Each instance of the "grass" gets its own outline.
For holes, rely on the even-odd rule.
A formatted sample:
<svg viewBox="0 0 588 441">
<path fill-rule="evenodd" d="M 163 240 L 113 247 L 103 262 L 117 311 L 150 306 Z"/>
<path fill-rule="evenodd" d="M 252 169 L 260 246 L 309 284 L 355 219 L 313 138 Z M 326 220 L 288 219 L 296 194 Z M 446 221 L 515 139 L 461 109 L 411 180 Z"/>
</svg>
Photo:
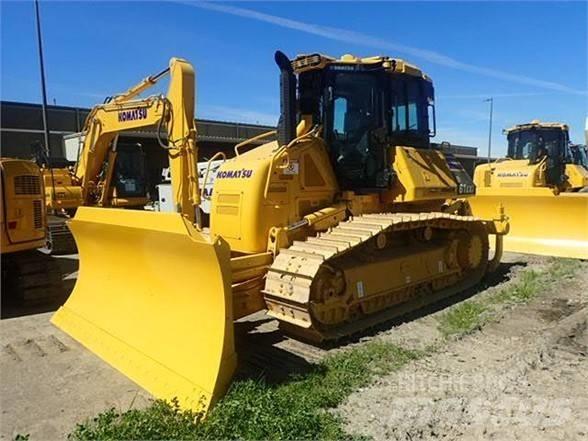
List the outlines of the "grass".
<svg viewBox="0 0 588 441">
<path fill-rule="evenodd" d="M 541 273 L 533 270 L 524 270 L 520 276 L 518 281 L 506 288 L 502 288 L 495 294 L 488 299 L 488 302 L 492 304 L 513 303 L 526 303 L 537 294 L 540 292 L 542 282 L 545 282 L 545 273 Z"/>
<path fill-rule="evenodd" d="M 451 309 L 440 317 L 438 329 L 445 337 L 456 335 L 464 335 L 478 328 L 482 325 L 483 315 L 487 308 L 479 302 L 471 301 L 466 301 Z"/>
<path fill-rule="evenodd" d="M 458 337 L 468 334 L 482 326 L 485 321 L 497 310 L 497 305 L 527 303 L 538 294 L 550 287 L 552 282 L 572 278 L 581 265 L 579 261 L 574 259 L 562 259 L 554 258 L 549 261 L 546 269 L 542 271 L 528 269 L 523 271 L 517 280 L 484 300 L 468 300 L 461 303 L 440 316 L 439 320 L 438 329 L 446 338 L 451 336 Z"/>
<path fill-rule="evenodd" d="M 262 381 L 245 380 L 235 382 L 228 394 L 214 408 L 203 421 L 198 414 L 180 410 L 176 402 L 169 403 L 156 401 L 146 409 L 132 409 L 122 413 L 112 409 L 78 426 L 70 435 L 70 440 L 177 439 L 289 439 L 346 439 L 339 417 L 327 410 L 338 406 L 353 391 L 370 383 L 374 376 L 386 374 L 423 355 L 421 352 L 406 350 L 392 344 L 374 341 L 328 357 L 310 373 L 303 376 L 292 377 L 289 381 L 278 385 L 269 385 Z"/>
<path fill-rule="evenodd" d="M 562 279 L 569 279 L 573 277 L 577 271 L 581 266 L 581 261 L 577 259 L 564 259 L 562 258 L 558 259 L 554 258 L 550 263 L 550 266 L 548 271 L 551 278 L 559 280 Z"/>
</svg>

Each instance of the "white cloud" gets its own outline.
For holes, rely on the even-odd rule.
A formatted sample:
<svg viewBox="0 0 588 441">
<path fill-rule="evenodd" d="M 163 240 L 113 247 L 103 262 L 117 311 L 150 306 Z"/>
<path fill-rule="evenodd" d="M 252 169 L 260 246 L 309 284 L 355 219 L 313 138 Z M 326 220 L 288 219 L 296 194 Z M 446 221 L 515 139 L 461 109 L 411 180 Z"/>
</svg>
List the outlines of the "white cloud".
<svg viewBox="0 0 588 441">
<path fill-rule="evenodd" d="M 514 92 L 512 93 L 488 93 L 466 94 L 444 95 L 436 95 L 436 99 L 471 99 L 482 100 L 486 99 L 490 97 L 495 98 L 516 98 L 525 97 L 546 96 L 553 95 L 557 93 L 551 92 Z"/>
<path fill-rule="evenodd" d="M 273 126 L 277 125 L 278 118 L 278 114 L 267 113 L 246 109 L 228 106 L 214 105 L 202 105 L 197 110 L 197 118 L 247 123 Z"/>
<path fill-rule="evenodd" d="M 370 47 L 404 54 L 446 67 L 534 87 L 573 94 L 588 95 L 588 90 L 577 90 L 560 83 L 532 78 L 524 75 L 514 74 L 495 69 L 470 64 L 435 51 L 409 46 L 372 36 L 364 33 L 309 23 L 264 13 L 252 10 L 215 2 L 201 1 L 190 2 L 186 1 L 176 1 L 174 2 L 259 21 L 294 30 L 323 37 L 328 39 Z"/>
</svg>

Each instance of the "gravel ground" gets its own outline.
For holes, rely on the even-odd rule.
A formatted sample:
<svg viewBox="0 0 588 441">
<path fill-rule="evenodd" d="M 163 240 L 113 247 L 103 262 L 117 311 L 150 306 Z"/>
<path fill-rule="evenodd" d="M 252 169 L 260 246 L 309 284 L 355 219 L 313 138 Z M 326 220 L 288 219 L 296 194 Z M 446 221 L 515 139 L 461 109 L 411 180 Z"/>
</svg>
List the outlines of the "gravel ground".
<svg viewBox="0 0 588 441">
<path fill-rule="evenodd" d="M 525 305 L 499 307 L 494 318 L 480 330 L 456 340 L 445 341 L 437 329 L 439 313 L 434 314 L 403 324 L 379 336 L 404 346 L 423 349 L 434 345 L 438 347 L 427 356 L 390 375 L 380 378 L 376 383 L 353 394 L 338 411 L 346 421 L 346 430 L 351 434 L 372 436 L 375 440 L 457 439 L 466 440 L 553 440 L 588 439 L 588 374 L 586 359 L 588 348 L 587 318 L 588 314 L 588 263 L 584 262 L 573 280 L 550 281 L 548 289 Z M 512 266 L 505 282 L 479 293 L 475 299 L 481 299 L 517 280 L 524 263 L 535 270 L 546 266 L 547 258 L 510 257 L 520 264 Z"/>
</svg>

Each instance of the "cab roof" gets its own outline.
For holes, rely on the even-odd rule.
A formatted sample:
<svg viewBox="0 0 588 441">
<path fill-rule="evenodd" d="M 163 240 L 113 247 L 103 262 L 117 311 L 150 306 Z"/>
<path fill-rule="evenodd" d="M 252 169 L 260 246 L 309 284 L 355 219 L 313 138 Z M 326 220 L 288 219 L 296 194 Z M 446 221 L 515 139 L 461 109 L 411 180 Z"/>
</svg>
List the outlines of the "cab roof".
<svg viewBox="0 0 588 441">
<path fill-rule="evenodd" d="M 298 55 L 291 63 L 296 74 L 313 70 L 321 70 L 330 65 L 367 65 L 375 67 L 379 65 L 384 68 L 387 72 L 394 73 L 405 74 L 421 78 L 427 81 L 432 81 L 429 77 L 417 67 L 401 59 L 384 56 L 375 56 L 362 58 L 349 54 L 345 54 L 340 58 L 336 58 L 321 54 L 316 53 L 314 54 L 304 54 Z"/>
<path fill-rule="evenodd" d="M 569 131 L 568 125 L 563 123 L 557 122 L 542 122 L 538 120 L 534 120 L 528 123 L 519 124 L 512 127 L 504 130 L 506 134 L 513 132 L 535 129 L 558 129 L 564 131 Z"/>
</svg>

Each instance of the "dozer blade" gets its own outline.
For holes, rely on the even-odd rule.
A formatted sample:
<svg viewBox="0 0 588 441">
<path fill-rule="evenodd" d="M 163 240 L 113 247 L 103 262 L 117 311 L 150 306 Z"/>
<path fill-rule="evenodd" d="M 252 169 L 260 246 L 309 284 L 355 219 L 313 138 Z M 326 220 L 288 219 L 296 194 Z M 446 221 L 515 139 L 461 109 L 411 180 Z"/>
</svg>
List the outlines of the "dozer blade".
<svg viewBox="0 0 588 441">
<path fill-rule="evenodd" d="M 78 280 L 70 297 L 51 319 L 54 324 L 156 397 L 169 400 L 176 397 L 182 407 L 205 412 L 212 403 L 224 394 L 236 367 L 231 296 L 230 249 L 220 238 L 211 242 L 184 222 L 180 214 L 148 212 L 116 209 L 81 207 L 70 225 L 79 251 L 80 265 Z"/>
<path fill-rule="evenodd" d="M 505 214 L 509 217 L 510 229 L 509 233 L 503 237 L 505 251 L 561 257 L 588 259 L 588 193 L 561 193 L 555 196 L 549 189 L 537 188 L 524 195 L 494 194 L 479 194 L 469 200 L 474 215 L 483 218 L 495 215 L 500 204 L 504 207 Z"/>
</svg>

